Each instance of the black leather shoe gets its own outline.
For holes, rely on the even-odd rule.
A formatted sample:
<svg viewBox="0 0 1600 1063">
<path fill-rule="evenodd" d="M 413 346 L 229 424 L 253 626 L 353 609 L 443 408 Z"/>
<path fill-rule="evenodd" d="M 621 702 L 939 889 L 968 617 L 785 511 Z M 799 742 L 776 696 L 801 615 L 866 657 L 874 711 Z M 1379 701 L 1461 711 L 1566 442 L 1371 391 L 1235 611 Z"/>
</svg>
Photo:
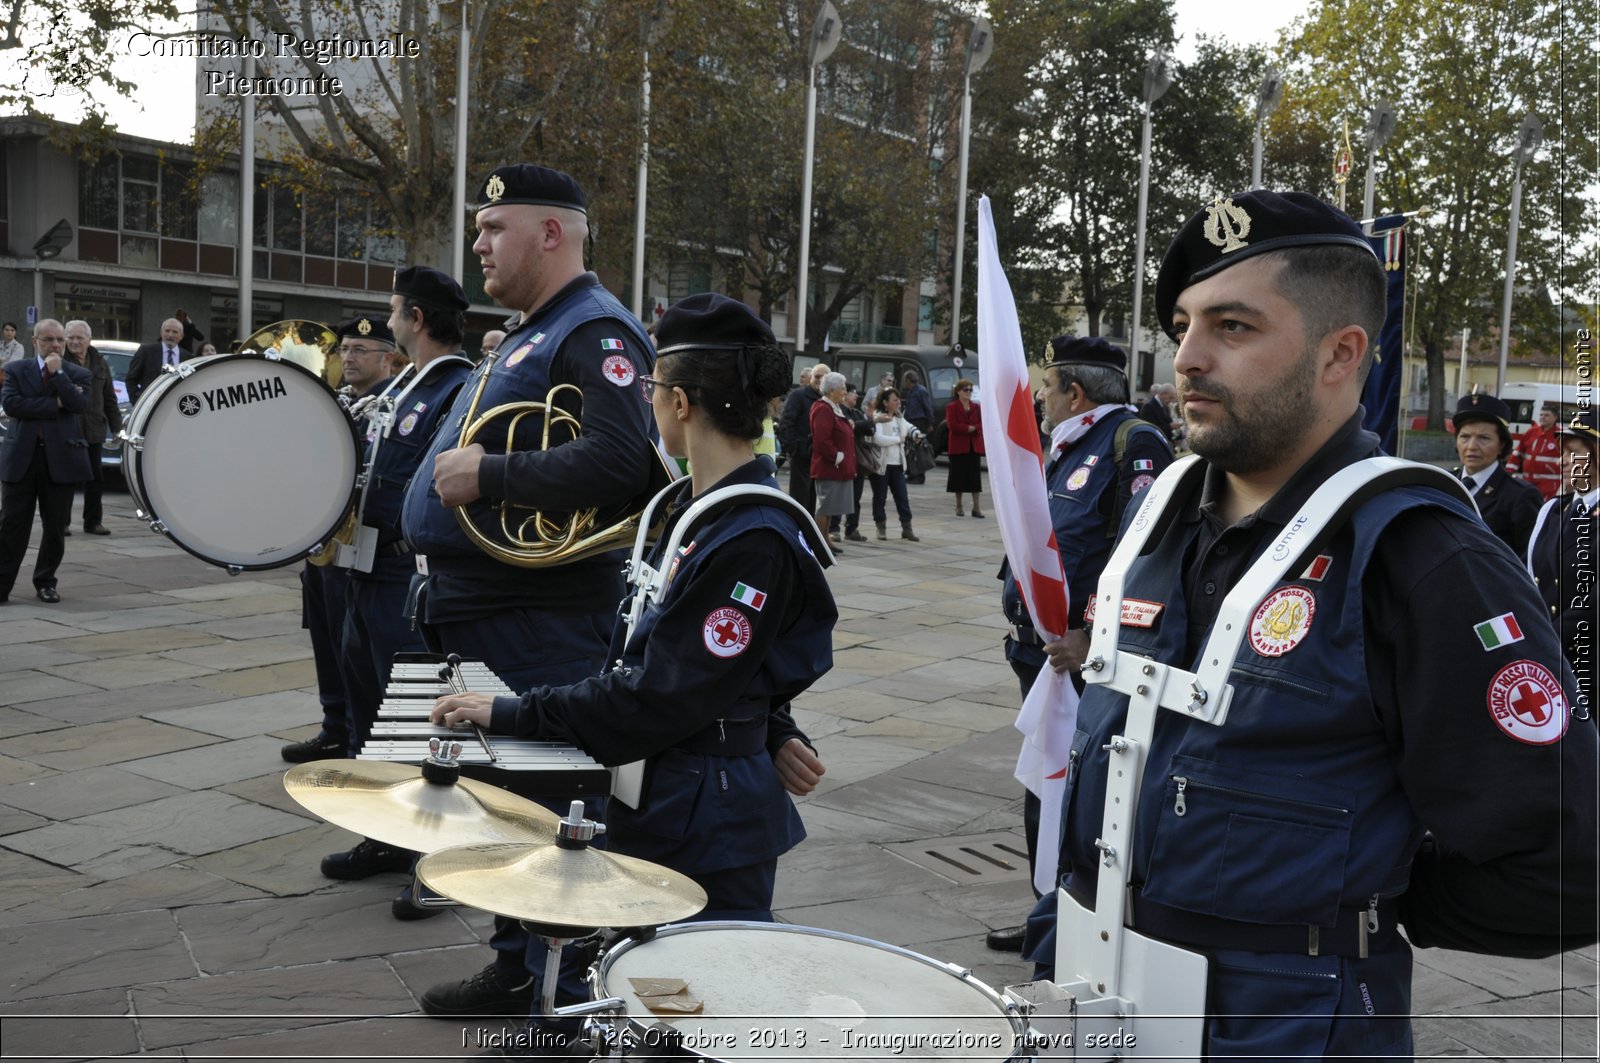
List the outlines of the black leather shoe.
<svg viewBox="0 0 1600 1063">
<path fill-rule="evenodd" d="M 320 866 L 322 874 L 326 877 L 342 880 L 355 880 L 364 879 L 385 871 L 410 871 L 412 864 L 413 854 L 408 850 L 398 848 L 370 839 L 364 839 L 352 849 L 324 857 Z"/>
<path fill-rule="evenodd" d="M 63 537 L 72 537 L 73 533 L 69 527 L 62 530 Z"/>
<path fill-rule="evenodd" d="M 491 961 L 481 972 L 461 981 L 436 985 L 424 993 L 420 999 L 421 1008 L 425 1014 L 437 1017 L 484 1016 L 496 1015 L 522 1017 L 528 1014 L 534 999 L 534 979 L 524 971 L 510 971 Z"/>
<path fill-rule="evenodd" d="M 84 531 L 89 534 L 104 536 L 108 536 L 112 533 L 102 524 L 96 524 L 91 526 L 86 524 Z"/>
<path fill-rule="evenodd" d="M 406 921 L 413 921 L 431 918 L 442 913 L 445 909 L 438 907 L 423 907 L 415 902 L 413 892 L 413 884 L 407 884 L 393 900 L 391 906 L 391 911 L 394 918 Z"/>
<path fill-rule="evenodd" d="M 336 737 L 320 731 L 313 739 L 285 744 L 281 749 L 280 755 L 284 761 L 295 764 L 318 760 L 343 758 L 347 751 L 348 739 L 344 737 Z"/>
<path fill-rule="evenodd" d="M 991 950 L 1016 954 L 1020 954 L 1026 929 L 1025 925 L 992 930 L 986 935 L 985 944 Z"/>
<path fill-rule="evenodd" d="M 39 600 L 48 604 L 56 604 L 61 601 L 61 597 L 54 586 L 36 588 L 36 595 Z"/>
</svg>

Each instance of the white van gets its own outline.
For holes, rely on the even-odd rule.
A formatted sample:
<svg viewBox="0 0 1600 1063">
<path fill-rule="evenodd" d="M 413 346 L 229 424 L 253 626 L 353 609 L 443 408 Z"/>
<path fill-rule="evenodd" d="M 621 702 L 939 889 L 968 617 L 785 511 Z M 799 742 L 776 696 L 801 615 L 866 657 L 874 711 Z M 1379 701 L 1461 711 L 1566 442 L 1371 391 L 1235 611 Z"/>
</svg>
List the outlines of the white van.
<svg viewBox="0 0 1600 1063">
<path fill-rule="evenodd" d="M 1510 429 L 1514 437 L 1536 423 L 1538 411 L 1546 404 L 1557 408 L 1558 423 L 1565 423 L 1578 408 L 1578 390 L 1576 384 L 1562 384 L 1527 382 L 1507 382 L 1500 397 L 1510 409 L 1512 416 Z"/>
</svg>

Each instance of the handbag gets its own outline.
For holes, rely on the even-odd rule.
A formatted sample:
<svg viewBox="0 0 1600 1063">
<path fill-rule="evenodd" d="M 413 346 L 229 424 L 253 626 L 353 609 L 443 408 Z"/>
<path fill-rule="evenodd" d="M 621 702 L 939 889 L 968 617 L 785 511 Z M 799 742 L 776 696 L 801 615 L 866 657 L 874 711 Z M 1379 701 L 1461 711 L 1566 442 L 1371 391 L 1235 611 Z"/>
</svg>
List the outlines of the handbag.
<svg viewBox="0 0 1600 1063">
<path fill-rule="evenodd" d="M 863 438 L 858 436 L 855 441 L 858 476 L 873 475 L 881 475 L 884 471 L 881 451 L 873 441 L 871 437 Z"/>
<path fill-rule="evenodd" d="M 905 444 L 906 466 L 908 474 L 914 476 L 924 475 L 934 467 L 935 462 L 933 450 L 925 436 Z"/>
</svg>

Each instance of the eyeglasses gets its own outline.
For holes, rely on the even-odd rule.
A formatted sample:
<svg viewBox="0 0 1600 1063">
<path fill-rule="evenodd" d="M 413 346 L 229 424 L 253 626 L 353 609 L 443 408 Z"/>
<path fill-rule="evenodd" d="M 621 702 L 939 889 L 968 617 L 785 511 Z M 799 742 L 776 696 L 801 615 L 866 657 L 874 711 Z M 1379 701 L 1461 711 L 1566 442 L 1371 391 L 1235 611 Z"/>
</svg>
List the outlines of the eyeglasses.
<svg viewBox="0 0 1600 1063">
<path fill-rule="evenodd" d="M 340 356 L 357 356 L 362 357 L 379 354 L 383 353 L 382 349 L 375 348 L 355 347 L 342 347 L 338 348 Z"/>
<path fill-rule="evenodd" d="M 644 396 L 647 401 L 652 400 L 658 383 L 664 386 L 670 386 L 663 381 L 659 381 L 654 377 L 647 375 L 641 375 L 639 378 Z"/>
</svg>

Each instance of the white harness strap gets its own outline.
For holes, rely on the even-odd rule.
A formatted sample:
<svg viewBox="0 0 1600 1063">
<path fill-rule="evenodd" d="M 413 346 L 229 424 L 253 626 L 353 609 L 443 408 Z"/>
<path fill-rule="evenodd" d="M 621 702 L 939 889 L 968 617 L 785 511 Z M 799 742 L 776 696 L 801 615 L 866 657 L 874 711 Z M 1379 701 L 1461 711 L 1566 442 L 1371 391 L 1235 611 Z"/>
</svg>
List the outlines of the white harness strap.
<svg viewBox="0 0 1600 1063">
<path fill-rule="evenodd" d="M 810 514 L 790 496 L 773 488 L 755 484 L 734 485 L 716 490 L 694 501 L 675 525 L 660 556 L 662 566 L 658 571 L 644 560 L 650 544 L 650 531 L 657 523 L 657 509 L 673 502 L 690 488 L 690 480 L 684 478 L 671 483 L 656 494 L 642 512 L 626 576 L 634 591 L 628 606 L 624 644 L 629 640 L 648 606 L 659 600 L 666 587 L 666 577 L 672 570 L 672 560 L 679 556 L 683 541 L 709 512 L 750 501 L 761 501 L 788 509 L 799 524 L 807 545 L 825 568 L 835 563 L 830 548 Z M 613 768 L 612 796 L 635 809 L 642 795 L 643 765 L 641 761 Z"/>
</svg>

